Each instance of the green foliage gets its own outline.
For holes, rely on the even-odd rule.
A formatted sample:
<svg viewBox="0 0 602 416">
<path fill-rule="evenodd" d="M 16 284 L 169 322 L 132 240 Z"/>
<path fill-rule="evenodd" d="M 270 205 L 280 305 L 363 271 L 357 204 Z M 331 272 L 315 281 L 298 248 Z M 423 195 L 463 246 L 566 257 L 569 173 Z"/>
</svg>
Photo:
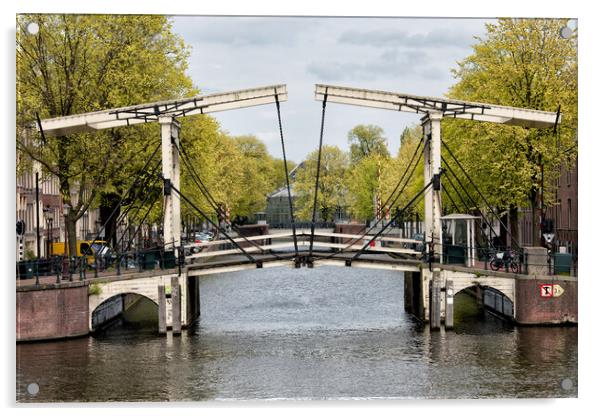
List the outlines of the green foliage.
<svg viewBox="0 0 602 416">
<path fill-rule="evenodd" d="M 130 183 L 133 175 L 147 159 L 153 146 L 149 137 L 158 137 L 158 126 L 149 125 L 56 137 L 47 137 L 45 142 L 28 128 L 38 112 L 41 118 L 62 116 L 188 95 L 193 93 L 192 83 L 185 73 L 188 51 L 181 38 L 172 33 L 170 20 L 163 16 L 137 15 L 53 15 L 26 14 L 17 16 L 16 58 L 17 62 L 17 143 L 19 164 L 26 165 L 33 159 L 41 163 L 46 174 L 57 176 L 63 201 L 72 207 L 67 220 L 72 252 L 75 244 L 75 222 L 91 207 L 98 205 L 100 194 L 113 192 Z M 36 22 L 40 28 L 37 34 L 30 34 L 25 30 L 29 22 Z"/>
<path fill-rule="evenodd" d="M 324 145 L 322 151 L 320 177 L 318 189 L 317 208 L 317 221 L 333 221 L 336 209 L 345 205 L 347 191 L 345 185 L 345 176 L 349 163 L 347 154 L 336 146 Z M 297 217 L 302 220 L 311 220 L 313 207 L 315 183 L 317 169 L 318 149 L 309 154 L 304 166 L 298 170 L 293 190 L 296 196 L 295 208 Z"/>
<path fill-rule="evenodd" d="M 524 205 L 528 201 L 534 203 L 535 197 L 540 190 L 541 168 L 543 164 L 546 178 L 553 184 L 561 166 L 571 167 L 576 157 L 577 99 L 577 35 L 565 40 L 559 36 L 560 29 L 567 24 L 567 19 L 501 19 L 495 24 L 487 24 L 487 35 L 473 46 L 473 54 L 464 59 L 453 72 L 458 81 L 450 90 L 448 95 L 452 98 L 551 111 L 556 111 L 559 105 L 564 116 L 557 136 L 552 129 L 532 129 L 458 120 L 444 120 L 442 128 L 443 138 L 450 146 L 479 188 L 491 203 L 498 207 L 506 208 Z M 546 196 L 548 204 L 553 204 L 552 193 L 548 192 Z M 450 164 L 455 165 L 443 149 L 443 156 Z"/>
<path fill-rule="evenodd" d="M 364 221 L 374 218 L 375 214 L 375 195 L 380 194 L 382 203 L 384 200 L 381 190 L 381 180 L 384 174 L 384 170 L 389 164 L 387 159 L 377 154 L 373 154 L 363 158 L 356 164 L 350 167 L 347 173 L 345 184 L 348 190 L 347 204 L 349 208 L 349 212 L 353 218 Z"/>
<path fill-rule="evenodd" d="M 99 284 L 97 283 L 90 283 L 88 287 L 88 294 L 91 296 L 96 295 L 100 295 L 102 292 L 102 290 Z"/>
<path fill-rule="evenodd" d="M 389 153 L 387 148 L 386 139 L 384 136 L 384 131 L 380 127 L 373 125 L 356 125 L 348 134 L 348 141 L 350 145 L 350 158 L 353 165 L 359 163 L 362 159 L 371 155 L 378 155 L 382 157 L 388 157 Z"/>
<path fill-rule="evenodd" d="M 390 210 L 393 214 L 396 209 L 400 209 L 407 205 L 410 201 L 424 186 L 423 171 L 422 145 L 411 167 L 410 163 L 418 145 L 421 139 L 422 129 L 420 125 L 404 129 L 400 146 L 397 156 L 387 161 L 383 168 L 383 176 L 381 182 L 381 191 L 383 204 L 389 196 L 393 193 L 403 174 L 407 169 L 407 173 L 395 194 L 390 201 Z M 421 197 L 407 210 L 406 215 L 401 216 L 409 218 L 412 213 L 417 212 L 422 216 L 424 203 Z M 396 199 L 399 189 L 403 189 L 401 195 Z M 412 174 L 412 168 L 417 161 L 419 161 L 416 167 Z"/>
</svg>

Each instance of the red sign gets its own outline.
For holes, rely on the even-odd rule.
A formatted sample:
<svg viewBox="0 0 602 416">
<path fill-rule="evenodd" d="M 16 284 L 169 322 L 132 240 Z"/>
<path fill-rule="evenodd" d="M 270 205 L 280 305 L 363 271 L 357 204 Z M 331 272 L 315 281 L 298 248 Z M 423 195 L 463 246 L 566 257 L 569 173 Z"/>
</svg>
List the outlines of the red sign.
<svg viewBox="0 0 602 416">
<path fill-rule="evenodd" d="M 545 298 L 552 298 L 554 295 L 554 291 L 553 284 L 540 284 L 539 287 L 540 297 Z"/>
</svg>

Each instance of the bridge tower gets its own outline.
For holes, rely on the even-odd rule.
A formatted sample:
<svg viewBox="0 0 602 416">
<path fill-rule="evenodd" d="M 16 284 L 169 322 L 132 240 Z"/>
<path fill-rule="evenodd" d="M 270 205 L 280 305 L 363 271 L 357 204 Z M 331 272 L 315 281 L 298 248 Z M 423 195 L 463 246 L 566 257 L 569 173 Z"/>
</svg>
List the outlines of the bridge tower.
<svg viewBox="0 0 602 416">
<path fill-rule="evenodd" d="M 163 234 L 165 250 L 177 250 L 180 246 L 181 228 L 180 198 L 176 197 L 171 190 L 172 185 L 179 190 L 180 188 L 180 165 L 178 148 L 179 142 L 180 123 L 172 116 L 159 117 L 158 121 L 161 126 L 162 166 L 162 172 L 164 180 L 164 207 Z"/>
<path fill-rule="evenodd" d="M 425 144 L 423 152 L 424 162 L 424 184 L 428 183 L 433 180 L 440 185 L 440 181 L 439 176 L 441 172 L 441 126 L 442 114 L 438 112 L 431 112 L 422 118 L 422 124 Z M 425 238 L 427 242 L 432 242 L 435 255 L 440 258 L 442 254 L 441 225 L 441 219 L 442 211 L 440 186 L 433 185 L 426 190 L 424 196 L 424 227 Z"/>
</svg>

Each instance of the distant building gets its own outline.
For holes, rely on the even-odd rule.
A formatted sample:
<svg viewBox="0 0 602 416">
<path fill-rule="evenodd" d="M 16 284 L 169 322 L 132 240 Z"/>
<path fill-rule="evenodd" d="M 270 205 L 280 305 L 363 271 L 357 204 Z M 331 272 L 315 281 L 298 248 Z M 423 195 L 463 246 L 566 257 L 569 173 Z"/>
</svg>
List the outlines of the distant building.
<svg viewBox="0 0 602 416">
<path fill-rule="evenodd" d="M 269 195 L 267 197 L 266 219 L 268 224 L 272 227 L 275 228 L 289 227 L 291 223 L 290 210 L 287 187 L 285 186 L 278 189 Z M 295 180 L 298 169 L 305 167 L 305 161 L 303 161 L 292 170 L 289 174 L 289 179 L 291 186 L 291 196 L 294 205 L 295 197 L 295 193 L 293 189 L 293 184 Z M 338 207 L 335 213 L 334 222 L 347 222 L 349 219 L 345 207 Z M 299 219 L 296 217 L 296 223 L 299 223 Z"/>
<path fill-rule="evenodd" d="M 21 260 L 27 254 L 37 256 L 37 224 L 39 223 L 40 250 L 39 257 L 47 257 L 50 253 L 50 242 L 65 241 L 65 229 L 62 200 L 59 189 L 58 178 L 43 176 L 40 164 L 34 161 L 31 169 L 16 175 L 16 221 L 22 220 L 25 224 L 25 232 L 22 238 L 22 254 L 19 250 L 21 238 L 16 235 L 17 260 Z M 77 221 L 76 228 L 77 240 L 88 240 L 98 228 L 98 209 L 87 212 Z M 39 222 L 36 216 L 36 171 L 39 178 L 39 205 L 38 209 L 39 215 Z M 74 188 L 71 200 L 76 201 L 78 192 Z"/>
</svg>

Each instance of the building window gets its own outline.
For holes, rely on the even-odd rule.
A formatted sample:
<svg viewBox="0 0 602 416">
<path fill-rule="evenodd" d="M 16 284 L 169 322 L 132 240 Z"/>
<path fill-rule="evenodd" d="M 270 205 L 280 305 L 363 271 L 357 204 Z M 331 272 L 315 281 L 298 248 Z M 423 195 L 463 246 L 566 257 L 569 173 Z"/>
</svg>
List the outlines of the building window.
<svg viewBox="0 0 602 416">
<path fill-rule="evenodd" d="M 562 205 L 561 200 L 558 200 L 557 211 L 557 223 L 556 228 L 558 229 L 562 228 L 562 223 L 563 225 L 562 218 Z"/>
<path fill-rule="evenodd" d="M 571 172 L 569 169 L 567 172 L 567 186 L 570 186 L 571 184 Z"/>
<path fill-rule="evenodd" d="M 571 228 L 572 214 L 572 202 L 570 198 L 567 201 L 568 208 L 568 213 L 567 228 L 569 229 Z"/>
</svg>

